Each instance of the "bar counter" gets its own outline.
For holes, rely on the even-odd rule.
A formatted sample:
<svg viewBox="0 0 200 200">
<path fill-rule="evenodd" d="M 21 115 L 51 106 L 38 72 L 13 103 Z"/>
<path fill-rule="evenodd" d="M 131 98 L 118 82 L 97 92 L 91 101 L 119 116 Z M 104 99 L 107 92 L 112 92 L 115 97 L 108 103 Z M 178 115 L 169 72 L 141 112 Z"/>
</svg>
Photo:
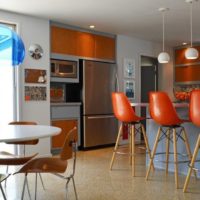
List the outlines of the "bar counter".
<svg viewBox="0 0 200 200">
<path fill-rule="evenodd" d="M 155 139 L 159 126 L 158 124 L 154 122 L 154 120 L 150 118 L 148 108 L 149 103 L 131 103 L 132 108 L 133 107 L 146 107 L 147 109 L 146 117 L 149 119 L 146 119 L 146 128 L 147 136 L 149 141 L 150 149 L 152 150 L 154 143 Z M 193 153 L 198 136 L 200 132 L 200 128 L 197 127 L 190 122 L 188 122 L 183 124 L 186 130 L 188 137 L 192 153 L 193 155 Z M 179 117 L 182 119 L 188 119 L 189 117 L 189 112 L 188 103 L 173 103 L 174 106 L 177 112 Z M 157 160 L 158 162 L 155 161 L 154 164 L 155 168 L 164 169 L 165 169 L 165 163 L 159 161 L 165 161 L 165 154 L 161 154 L 163 155 L 156 155 L 155 160 Z M 184 142 L 180 139 L 179 139 L 177 143 L 177 149 L 178 153 L 185 154 L 187 153 L 186 150 Z M 159 142 L 156 153 L 165 152 L 166 152 L 166 144 L 165 146 L 166 141 L 164 138 L 163 140 Z M 186 175 L 188 170 L 188 163 L 179 163 L 179 173 L 181 173 Z M 188 157 L 178 156 L 178 160 L 181 161 L 188 160 Z M 174 165 L 173 163 L 169 164 L 169 171 L 173 172 L 174 170 Z M 174 143 L 170 142 L 170 152 L 173 152 L 173 144 Z M 168 160 L 173 162 L 173 154 L 171 154 Z M 200 163 L 198 163 L 194 166 L 200 169 Z M 148 154 L 146 161 L 148 165 L 149 159 Z M 200 156 L 199 154 L 197 160 L 199 159 L 200 161 Z"/>
</svg>

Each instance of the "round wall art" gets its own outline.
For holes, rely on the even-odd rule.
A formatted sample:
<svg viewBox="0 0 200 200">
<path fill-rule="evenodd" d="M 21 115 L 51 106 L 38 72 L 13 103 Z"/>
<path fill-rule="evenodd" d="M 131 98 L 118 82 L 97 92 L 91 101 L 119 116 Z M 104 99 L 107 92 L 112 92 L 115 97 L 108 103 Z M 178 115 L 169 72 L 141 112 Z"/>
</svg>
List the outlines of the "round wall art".
<svg viewBox="0 0 200 200">
<path fill-rule="evenodd" d="M 29 54 L 32 58 L 37 60 L 40 59 L 43 55 L 43 50 L 41 46 L 37 44 L 32 44 L 29 48 Z"/>
</svg>

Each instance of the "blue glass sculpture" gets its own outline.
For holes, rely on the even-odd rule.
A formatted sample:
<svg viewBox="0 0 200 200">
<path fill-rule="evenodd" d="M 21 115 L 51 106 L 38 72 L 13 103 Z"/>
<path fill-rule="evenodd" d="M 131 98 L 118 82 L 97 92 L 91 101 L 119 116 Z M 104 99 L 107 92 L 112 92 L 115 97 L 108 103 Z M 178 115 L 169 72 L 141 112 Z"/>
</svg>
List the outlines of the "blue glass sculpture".
<svg viewBox="0 0 200 200">
<path fill-rule="evenodd" d="M 25 55 L 25 48 L 22 39 L 12 30 L 6 26 L 2 25 L 0 25 L 0 63 L 8 63 L 11 65 L 15 66 L 20 64 L 23 62 Z"/>
</svg>

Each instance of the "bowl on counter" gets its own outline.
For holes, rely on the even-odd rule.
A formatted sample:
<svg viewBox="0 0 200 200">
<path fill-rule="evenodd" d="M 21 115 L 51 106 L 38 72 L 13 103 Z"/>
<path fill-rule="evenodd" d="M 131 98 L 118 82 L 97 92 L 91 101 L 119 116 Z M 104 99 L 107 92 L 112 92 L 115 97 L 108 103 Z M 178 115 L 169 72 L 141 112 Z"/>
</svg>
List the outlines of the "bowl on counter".
<svg viewBox="0 0 200 200">
<path fill-rule="evenodd" d="M 174 90 L 173 88 L 174 95 L 177 100 L 182 102 L 183 101 L 189 101 L 191 93 L 193 90 L 200 89 L 200 85 L 187 85 L 183 86 L 178 86 L 174 87 Z"/>
<path fill-rule="evenodd" d="M 191 91 L 187 92 L 181 91 L 174 91 L 174 95 L 177 100 L 180 101 L 189 101 L 190 97 Z"/>
</svg>

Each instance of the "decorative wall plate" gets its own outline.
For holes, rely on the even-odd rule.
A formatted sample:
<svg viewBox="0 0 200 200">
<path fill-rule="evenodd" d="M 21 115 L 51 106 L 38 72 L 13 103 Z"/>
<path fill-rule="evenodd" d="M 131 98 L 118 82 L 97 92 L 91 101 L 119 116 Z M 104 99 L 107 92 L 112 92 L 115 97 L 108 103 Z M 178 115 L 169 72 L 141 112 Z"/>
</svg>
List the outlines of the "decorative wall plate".
<svg viewBox="0 0 200 200">
<path fill-rule="evenodd" d="M 40 59 L 43 55 L 43 50 L 41 46 L 37 44 L 32 44 L 29 48 L 29 54 L 32 58 L 37 60 Z"/>
</svg>

